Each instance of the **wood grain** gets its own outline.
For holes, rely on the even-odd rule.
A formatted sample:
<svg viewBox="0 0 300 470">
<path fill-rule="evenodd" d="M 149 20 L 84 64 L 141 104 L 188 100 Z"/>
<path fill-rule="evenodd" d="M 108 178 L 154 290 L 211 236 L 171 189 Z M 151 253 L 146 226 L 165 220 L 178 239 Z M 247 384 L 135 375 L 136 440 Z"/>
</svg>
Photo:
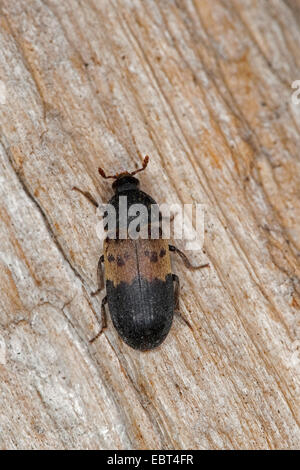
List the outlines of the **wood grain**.
<svg viewBox="0 0 300 470">
<path fill-rule="evenodd" d="M 297 0 L 84 0 L 0 0 L 0 75 L 2 95 L 0 107 L 0 375 L 0 448 L 5 449 L 283 449 L 300 447 L 299 417 L 299 352 L 300 146 L 300 105 L 292 104 L 292 82 L 300 78 L 300 12 Z M 113 194 L 110 185 L 97 174 L 97 166 L 113 172 L 137 168 L 145 154 L 152 156 L 146 172 L 141 175 L 142 188 L 160 203 L 203 203 L 206 208 L 204 253 L 198 253 L 194 261 L 210 262 L 210 269 L 190 273 L 179 260 L 174 260 L 173 269 L 181 278 L 181 311 L 192 327 L 176 317 L 171 333 L 159 349 L 145 353 L 134 351 L 121 342 L 111 324 L 92 345 L 88 341 L 97 333 L 101 299 L 89 295 L 96 287 L 96 269 L 102 246 L 96 234 L 97 219 L 94 208 L 71 188 L 76 185 L 104 202 Z"/>
</svg>

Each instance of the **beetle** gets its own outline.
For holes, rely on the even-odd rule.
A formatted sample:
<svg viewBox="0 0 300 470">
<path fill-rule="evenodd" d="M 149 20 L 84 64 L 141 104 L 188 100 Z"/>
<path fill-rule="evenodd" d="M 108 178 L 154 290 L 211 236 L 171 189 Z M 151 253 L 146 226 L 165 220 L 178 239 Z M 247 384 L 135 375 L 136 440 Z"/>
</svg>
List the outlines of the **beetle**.
<svg viewBox="0 0 300 470">
<path fill-rule="evenodd" d="M 126 171 L 121 173 L 107 176 L 101 167 L 97 170 L 104 179 L 114 179 L 112 186 L 114 194 L 109 203 L 115 208 L 117 227 L 116 237 L 112 238 L 107 235 L 103 243 L 103 254 L 99 259 L 97 271 L 98 289 L 91 295 L 96 295 L 104 289 L 103 263 L 105 276 L 106 294 L 102 301 L 101 308 L 101 329 L 92 342 L 100 335 L 107 326 L 106 308 L 107 303 L 113 324 L 123 341 L 133 348 L 141 351 L 150 350 L 160 345 L 169 333 L 172 324 L 174 313 L 179 308 L 179 277 L 171 272 L 170 251 L 179 254 L 188 268 L 197 269 L 208 267 L 208 263 L 196 267 L 191 264 L 185 254 L 162 238 L 161 225 L 158 239 L 142 239 L 120 238 L 121 221 L 120 204 L 120 196 L 127 196 L 127 214 L 133 204 L 143 204 L 146 208 L 150 219 L 151 205 L 156 205 L 155 199 L 139 189 L 139 181 L 134 175 L 146 169 L 149 159 L 147 155 L 143 161 L 142 167 L 130 173 Z M 76 187 L 71 188 L 81 193 L 97 208 L 98 204 L 91 194 Z M 129 215 L 125 221 L 125 228 L 127 231 L 131 219 Z M 159 211 L 159 225 L 163 217 Z M 151 225 L 148 221 L 149 234 L 151 230 Z"/>
</svg>

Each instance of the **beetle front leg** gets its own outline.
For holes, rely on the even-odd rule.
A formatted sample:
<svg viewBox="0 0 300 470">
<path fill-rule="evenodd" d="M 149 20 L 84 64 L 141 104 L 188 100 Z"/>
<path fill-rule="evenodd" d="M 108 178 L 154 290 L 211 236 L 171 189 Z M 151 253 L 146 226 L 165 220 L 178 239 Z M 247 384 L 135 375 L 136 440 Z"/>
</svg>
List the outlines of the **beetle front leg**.
<svg viewBox="0 0 300 470">
<path fill-rule="evenodd" d="M 73 187 L 72 190 L 74 190 L 78 192 L 84 196 L 97 208 L 98 208 L 99 204 L 97 202 L 90 193 L 86 191 L 82 191 L 82 190 L 76 187 Z"/>
<path fill-rule="evenodd" d="M 209 267 L 209 263 L 197 266 L 193 266 L 185 254 L 176 247 L 172 245 L 169 245 L 169 249 L 171 252 L 175 252 L 179 254 L 179 256 L 183 259 L 184 263 L 189 269 L 196 270 L 201 269 L 207 267 Z"/>
<path fill-rule="evenodd" d="M 98 262 L 97 268 L 97 272 L 98 288 L 96 291 L 91 293 L 92 296 L 98 295 L 103 289 L 104 287 L 104 277 L 103 273 L 102 264 L 104 261 L 104 255 L 101 255 Z"/>
<path fill-rule="evenodd" d="M 107 296 L 105 296 L 102 301 L 101 308 L 101 328 L 100 330 L 95 337 L 90 340 L 89 342 L 92 343 L 101 335 L 103 331 L 107 326 L 107 317 L 106 313 L 105 306 L 107 303 Z M 97 318 L 98 320 L 98 317 Z"/>
</svg>

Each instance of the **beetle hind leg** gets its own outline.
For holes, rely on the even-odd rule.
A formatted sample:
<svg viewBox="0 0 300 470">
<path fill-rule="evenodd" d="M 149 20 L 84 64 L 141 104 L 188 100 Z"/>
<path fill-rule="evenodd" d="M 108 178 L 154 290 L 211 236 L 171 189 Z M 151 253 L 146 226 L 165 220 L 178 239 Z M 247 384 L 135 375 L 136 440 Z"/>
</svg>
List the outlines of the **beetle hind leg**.
<svg viewBox="0 0 300 470">
<path fill-rule="evenodd" d="M 179 299 L 180 283 L 179 278 L 176 274 L 172 274 L 172 279 L 175 284 L 174 293 L 174 312 L 180 319 L 182 321 L 192 330 L 193 330 L 192 327 L 188 321 L 182 314 L 179 308 Z"/>
<path fill-rule="evenodd" d="M 104 330 L 107 326 L 107 316 L 105 308 L 105 306 L 107 303 L 107 296 L 105 296 L 102 301 L 101 308 L 101 326 L 100 330 L 96 335 L 96 336 L 92 338 L 89 342 L 92 343 L 102 334 Z M 98 321 L 98 316 L 97 319 Z"/>
<path fill-rule="evenodd" d="M 174 293 L 174 310 L 177 311 L 179 310 L 179 297 L 180 283 L 179 278 L 176 274 L 172 274 L 172 279 L 175 284 Z"/>
</svg>

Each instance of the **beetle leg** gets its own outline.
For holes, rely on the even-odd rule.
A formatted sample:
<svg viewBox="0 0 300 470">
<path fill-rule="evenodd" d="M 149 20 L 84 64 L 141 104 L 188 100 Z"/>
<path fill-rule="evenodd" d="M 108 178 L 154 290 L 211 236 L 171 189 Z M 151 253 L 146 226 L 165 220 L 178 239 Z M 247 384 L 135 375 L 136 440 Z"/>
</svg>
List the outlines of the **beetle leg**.
<svg viewBox="0 0 300 470">
<path fill-rule="evenodd" d="M 99 205 L 97 202 L 89 192 L 80 190 L 79 188 L 75 187 L 73 187 L 72 190 L 75 190 L 80 193 L 84 196 L 96 207 L 100 206 Z"/>
<path fill-rule="evenodd" d="M 107 296 L 105 296 L 102 301 L 101 308 L 101 326 L 100 330 L 95 337 L 90 340 L 89 342 L 92 343 L 101 335 L 103 331 L 107 326 L 107 320 L 105 306 L 107 303 Z"/>
<path fill-rule="evenodd" d="M 98 288 L 96 291 L 91 293 L 92 296 L 98 295 L 103 289 L 104 287 L 104 278 L 103 273 L 102 264 L 104 261 L 104 255 L 101 255 L 98 262 L 97 270 Z"/>
<path fill-rule="evenodd" d="M 182 314 L 180 310 L 179 309 L 179 299 L 180 283 L 179 278 L 176 274 L 172 274 L 172 279 L 174 283 L 175 281 L 174 298 L 174 313 L 179 316 L 179 317 L 192 331 L 192 328 L 190 324 Z"/>
<path fill-rule="evenodd" d="M 183 260 L 185 265 L 190 269 L 195 270 L 207 267 L 209 267 L 209 265 L 208 263 L 201 265 L 197 266 L 193 266 L 185 254 L 176 247 L 172 245 L 169 245 L 169 249 L 170 251 L 178 253 L 179 255 Z"/>
<path fill-rule="evenodd" d="M 180 285 L 179 278 L 176 274 L 172 274 L 172 279 L 174 283 L 175 281 L 174 298 L 174 308 L 176 312 L 179 308 L 179 295 Z"/>
<path fill-rule="evenodd" d="M 187 325 L 192 332 L 193 330 L 193 329 L 191 325 L 188 321 L 182 314 L 180 311 L 181 310 L 175 310 L 174 312 L 177 316 L 178 314 L 179 319 Z"/>
</svg>

